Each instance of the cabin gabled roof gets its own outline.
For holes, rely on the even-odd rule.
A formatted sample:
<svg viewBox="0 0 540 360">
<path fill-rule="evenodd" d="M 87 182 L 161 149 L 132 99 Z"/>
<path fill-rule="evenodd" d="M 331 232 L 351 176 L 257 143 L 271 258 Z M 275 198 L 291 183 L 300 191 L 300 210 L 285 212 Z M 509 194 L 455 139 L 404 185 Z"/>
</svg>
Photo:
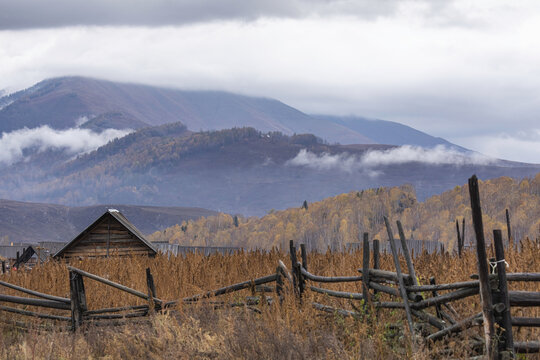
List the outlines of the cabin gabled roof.
<svg viewBox="0 0 540 360">
<path fill-rule="evenodd" d="M 102 220 L 108 216 L 111 216 L 115 219 L 127 229 L 129 233 L 151 250 L 155 254 L 157 254 L 157 250 L 131 222 L 121 213 L 115 209 L 109 209 L 101 216 L 90 225 L 72 240 L 54 254 L 55 258 L 63 254 L 66 250 L 75 245 L 78 240 L 92 231 L 92 229 L 98 225 Z"/>
</svg>

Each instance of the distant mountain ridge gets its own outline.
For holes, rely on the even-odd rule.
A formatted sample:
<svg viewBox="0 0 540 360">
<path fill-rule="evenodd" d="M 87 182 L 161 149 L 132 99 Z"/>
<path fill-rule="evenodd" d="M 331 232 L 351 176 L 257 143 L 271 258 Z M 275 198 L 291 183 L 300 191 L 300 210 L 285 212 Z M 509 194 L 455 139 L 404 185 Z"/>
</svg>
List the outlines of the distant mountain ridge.
<svg viewBox="0 0 540 360">
<path fill-rule="evenodd" d="M 331 143 L 358 144 L 424 145 L 451 144 L 442 139 L 433 137 L 404 125 L 393 123 L 394 127 L 388 127 L 388 122 L 376 122 L 372 128 L 366 127 L 363 118 L 345 118 L 307 114 L 275 99 L 246 96 L 217 91 L 189 91 L 136 84 L 121 83 L 82 77 L 73 76 L 43 80 L 30 88 L 0 98 L 0 132 L 8 132 L 25 127 L 32 128 L 47 125 L 56 129 L 64 129 L 79 126 L 97 131 L 109 128 L 124 129 L 136 129 L 170 123 L 181 122 L 191 131 L 226 129 L 236 127 L 252 127 L 262 132 L 278 131 L 288 135 L 311 133 Z M 391 130 L 393 137 L 381 136 Z"/>
<path fill-rule="evenodd" d="M 288 136 L 278 132 L 263 133 L 253 128 L 237 128 L 215 131 L 191 132 L 181 122 L 142 129 L 106 144 L 94 151 L 71 160 L 46 154 L 13 165 L 0 173 L 0 197 L 26 201 L 80 206 L 107 203 L 124 203 L 148 205 L 197 207 L 247 215 L 261 215 L 271 209 L 281 209 L 301 204 L 304 200 L 313 201 L 353 190 L 408 183 L 414 186 L 420 200 L 464 182 L 474 172 L 484 179 L 503 175 L 521 177 L 538 173 L 539 165 L 504 162 L 462 162 L 459 166 L 451 162 L 424 162 L 418 157 L 401 161 L 390 152 L 401 149 L 395 146 L 375 144 L 331 145 L 310 134 Z M 361 162 L 368 154 L 371 162 Z"/>
<path fill-rule="evenodd" d="M 380 144 L 403 145 L 414 145 L 426 147 L 433 147 L 439 145 L 450 147 L 458 148 L 462 150 L 466 149 L 453 144 L 442 138 L 432 136 L 403 124 L 391 121 L 375 119 L 370 119 L 357 116 L 342 116 L 320 115 L 310 115 L 319 119 L 327 120 L 346 127 L 361 133 Z"/>
</svg>

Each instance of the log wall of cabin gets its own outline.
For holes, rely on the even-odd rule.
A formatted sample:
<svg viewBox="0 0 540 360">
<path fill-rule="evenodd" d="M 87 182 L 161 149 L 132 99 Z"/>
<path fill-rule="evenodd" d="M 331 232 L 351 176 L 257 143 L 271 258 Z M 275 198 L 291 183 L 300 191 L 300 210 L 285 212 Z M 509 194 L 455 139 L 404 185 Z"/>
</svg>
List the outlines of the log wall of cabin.
<svg viewBox="0 0 540 360">
<path fill-rule="evenodd" d="M 105 218 L 88 233 L 83 235 L 69 248 L 64 251 L 63 257 L 67 258 L 76 257 L 97 257 L 116 256 L 139 255 L 154 255 L 152 251 L 148 247 L 129 232 L 124 226 L 111 216 Z"/>
</svg>

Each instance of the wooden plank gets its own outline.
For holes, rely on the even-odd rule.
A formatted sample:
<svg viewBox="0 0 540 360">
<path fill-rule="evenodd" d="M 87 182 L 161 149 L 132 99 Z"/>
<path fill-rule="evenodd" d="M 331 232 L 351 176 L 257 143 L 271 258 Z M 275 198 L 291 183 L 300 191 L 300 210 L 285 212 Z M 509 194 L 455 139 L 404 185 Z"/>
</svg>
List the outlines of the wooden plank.
<svg viewBox="0 0 540 360">
<path fill-rule="evenodd" d="M 540 273 L 508 273 L 506 275 L 508 283 L 509 282 L 540 282 Z M 498 278 L 499 277 L 495 274 L 490 274 L 489 276 L 490 280 L 494 280 Z M 473 279 L 479 279 L 478 274 L 472 274 L 470 277 Z"/>
<path fill-rule="evenodd" d="M 418 310 L 411 309 L 412 314 L 416 317 L 425 322 L 427 322 L 431 325 L 440 330 L 446 328 L 446 324 L 442 321 L 435 317 L 422 311 Z"/>
<path fill-rule="evenodd" d="M 410 305 L 413 309 L 423 309 L 429 307 L 451 302 L 478 294 L 479 291 L 478 288 L 471 288 L 467 289 L 462 289 L 436 297 L 428 298 L 418 302 L 416 302 Z"/>
<path fill-rule="evenodd" d="M 515 306 L 530 307 L 540 306 L 540 292 L 518 291 L 508 291 L 509 301 L 511 306 Z"/>
<path fill-rule="evenodd" d="M 150 306 L 146 305 L 138 305 L 134 306 L 117 307 L 111 308 L 105 308 L 94 310 L 85 311 L 82 316 L 93 315 L 94 315 L 106 313 L 110 313 L 126 311 L 131 310 L 148 310 Z"/>
<path fill-rule="evenodd" d="M 81 275 L 102 283 L 126 292 L 143 299 L 148 301 L 148 295 L 136 290 L 130 288 L 125 286 L 109 280 L 73 267 L 67 266 L 68 270 L 73 271 Z M 157 298 L 152 299 L 157 303 L 161 304 L 163 301 Z"/>
<path fill-rule="evenodd" d="M 479 281 L 472 281 L 460 282 L 445 284 L 441 284 L 419 285 L 414 285 L 406 286 L 406 290 L 413 292 L 438 291 L 449 290 L 453 290 L 467 288 L 479 288 Z M 431 283 L 431 278 L 430 281 Z"/>
<path fill-rule="evenodd" d="M 430 335 L 425 339 L 435 341 L 443 338 L 444 337 L 453 333 L 460 332 L 466 329 L 473 324 L 476 323 L 482 322 L 482 313 L 479 313 L 460 321 L 453 325 Z"/>
<path fill-rule="evenodd" d="M 513 317 L 511 318 L 512 322 L 512 326 L 521 327 L 540 327 L 540 318 L 528 317 Z"/>
<path fill-rule="evenodd" d="M 12 284 L 2 281 L 0 281 L 0 285 L 31 295 L 45 299 L 61 302 L 68 304 L 70 304 L 70 300 L 66 298 L 51 295 L 42 293 L 28 289 Z"/>
<path fill-rule="evenodd" d="M 396 272 L 394 272 L 383 270 L 369 269 L 370 277 L 370 279 L 374 279 L 376 278 L 390 281 L 394 283 L 398 283 L 398 277 Z M 402 273 L 403 280 L 408 284 L 412 284 L 412 281 L 411 277 L 407 274 Z M 364 269 L 356 269 L 362 274 L 363 270 Z"/>
<path fill-rule="evenodd" d="M 0 302 L 7 302 L 35 306 L 58 309 L 66 310 L 70 310 L 70 306 L 66 303 L 57 301 L 41 299 L 27 298 L 8 295 L 0 294 Z"/>
<path fill-rule="evenodd" d="M 540 341 L 530 341 L 526 342 L 515 342 L 514 345 L 514 349 L 516 353 L 539 353 L 540 351 Z"/>
<path fill-rule="evenodd" d="M 71 321 L 71 317 L 69 317 L 54 315 L 38 313 L 26 310 L 4 306 L 0 306 L 0 310 L 13 313 L 44 319 L 54 320 L 65 321 Z"/>
<path fill-rule="evenodd" d="M 325 283 L 348 282 L 351 282 L 362 281 L 362 276 L 340 276 L 332 277 L 320 276 L 309 273 L 306 269 L 301 269 L 302 275 L 303 275 L 308 279 L 312 281 L 320 282 Z"/>
<path fill-rule="evenodd" d="M 474 174 L 468 181 L 473 223 L 476 239 L 476 244 L 478 267 L 480 286 L 480 295 L 482 307 L 484 330 L 484 335 L 486 347 L 486 355 L 489 360 L 495 360 L 497 357 L 495 342 L 496 342 L 494 325 L 493 306 L 491 296 L 491 289 L 489 281 L 489 274 L 483 228 L 482 213 L 480 201 L 480 197 L 477 178 Z"/>
<path fill-rule="evenodd" d="M 391 227 L 387 217 L 385 215 L 384 219 L 387 230 L 390 243 L 395 266 L 399 285 L 399 289 L 402 298 L 411 336 L 414 337 L 415 335 L 414 327 L 406 290 L 405 285 L 401 271 L 401 268 L 398 255 L 396 246 L 395 241 Z M 414 340 L 413 345 L 414 347 Z"/>
<path fill-rule="evenodd" d="M 502 313 L 502 320 L 499 325 L 501 330 L 498 335 L 499 341 L 499 351 L 508 351 L 514 353 L 513 344 L 512 323 L 510 311 L 510 303 L 508 293 L 508 287 L 506 279 L 506 266 L 504 251 L 504 247 L 501 230 L 493 230 L 497 267 L 496 267 L 498 278 L 498 294 L 500 298 L 499 300 L 504 304 L 504 309 Z"/>
<path fill-rule="evenodd" d="M 330 296 L 355 300 L 360 300 L 364 299 L 363 294 L 357 293 L 338 291 L 310 286 L 310 290 L 321 294 L 325 294 Z"/>
<path fill-rule="evenodd" d="M 251 280 L 231 285 L 207 292 L 203 294 L 200 294 L 185 298 L 182 300 L 185 302 L 197 301 L 201 299 L 226 294 L 232 292 L 239 291 L 248 288 L 253 285 L 259 285 L 275 281 L 276 279 L 276 274 L 272 274 L 270 275 Z"/>
</svg>

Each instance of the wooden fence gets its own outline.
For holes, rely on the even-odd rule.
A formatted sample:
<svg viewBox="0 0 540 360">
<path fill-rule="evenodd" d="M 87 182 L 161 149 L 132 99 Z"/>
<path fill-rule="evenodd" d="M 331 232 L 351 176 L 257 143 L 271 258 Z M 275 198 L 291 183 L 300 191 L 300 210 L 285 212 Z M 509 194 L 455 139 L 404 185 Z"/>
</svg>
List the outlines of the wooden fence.
<svg viewBox="0 0 540 360">
<path fill-rule="evenodd" d="M 540 327 L 540 318 L 511 316 L 510 307 L 540 307 L 540 292 L 522 291 L 508 291 L 508 282 L 540 282 L 540 273 L 506 273 L 502 235 L 500 230 L 494 230 L 495 259 L 487 260 L 477 180 L 474 176 L 469 180 L 473 221 L 477 244 L 478 274 L 473 274 L 472 280 L 438 285 L 433 277 L 428 285 L 420 286 L 400 221 L 396 222 L 402 252 L 407 268 L 401 269 L 398 251 L 398 244 L 389 220 L 384 218 L 395 269 L 391 271 L 379 269 L 380 243 L 377 239 L 370 243 L 368 234 L 364 233 L 362 266 L 357 276 L 320 276 L 309 271 L 305 244 L 300 244 L 300 260 L 293 241 L 290 242 L 291 272 L 280 259 L 274 273 L 178 300 L 166 301 L 158 297 L 150 269 L 146 269 L 147 288 L 145 293 L 79 269 L 69 266 L 70 299 L 42 293 L 0 281 L 0 285 L 33 296 L 33 298 L 0 294 L 0 302 L 33 306 L 67 312 L 64 316 L 31 311 L 10 306 L 0 306 L 0 310 L 26 316 L 63 322 L 73 331 L 88 323 L 96 325 L 122 324 L 133 318 L 145 317 L 159 311 L 175 311 L 175 306 L 193 304 L 205 299 L 208 304 L 215 308 L 242 306 L 256 312 L 260 311 L 254 304 L 281 304 L 288 287 L 300 303 L 305 301 L 307 291 L 360 302 L 354 311 L 338 308 L 315 302 L 309 304 L 320 311 L 354 317 L 360 319 L 372 309 L 400 309 L 404 315 L 413 346 L 417 345 L 418 338 L 429 344 L 460 333 L 480 324 L 484 326 L 483 337 L 476 334 L 471 336 L 476 348 L 484 352 L 488 359 L 514 358 L 515 353 L 540 353 L 540 341 L 517 342 L 513 340 L 513 327 Z M 128 306 L 88 310 L 85 289 L 85 279 L 95 281 L 145 300 L 147 305 Z M 451 302 L 470 297 L 479 297 L 483 311 L 462 319 L 455 310 Z M 324 288 L 319 284 L 361 282 L 362 293 L 339 291 Z M 219 296 L 250 288 L 251 295 L 234 302 L 208 300 Z M 390 301 L 381 301 L 378 293 L 389 295 Z M 422 324 L 423 332 L 418 333 L 418 324 Z M 269 297 L 266 293 L 274 293 L 276 297 Z M 13 325 L 25 325 L 15 321 Z M 491 275 L 489 271 L 490 264 L 493 269 Z"/>
</svg>

